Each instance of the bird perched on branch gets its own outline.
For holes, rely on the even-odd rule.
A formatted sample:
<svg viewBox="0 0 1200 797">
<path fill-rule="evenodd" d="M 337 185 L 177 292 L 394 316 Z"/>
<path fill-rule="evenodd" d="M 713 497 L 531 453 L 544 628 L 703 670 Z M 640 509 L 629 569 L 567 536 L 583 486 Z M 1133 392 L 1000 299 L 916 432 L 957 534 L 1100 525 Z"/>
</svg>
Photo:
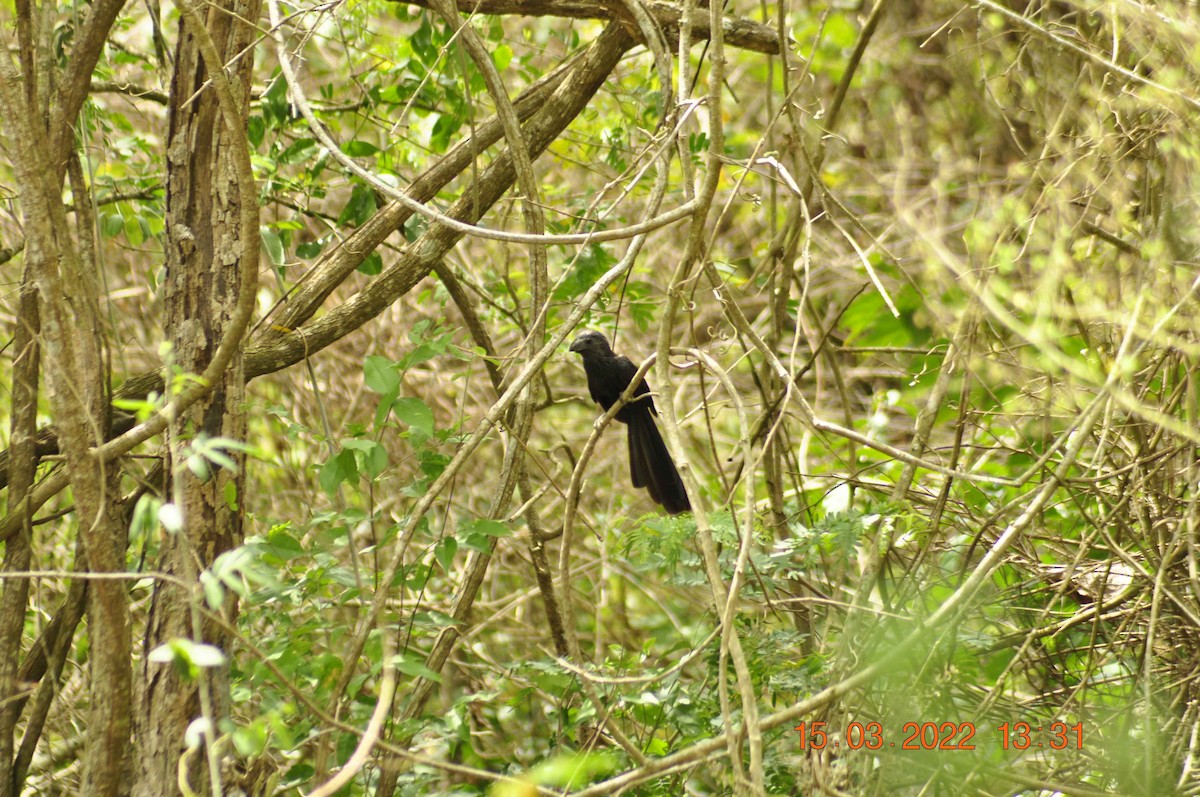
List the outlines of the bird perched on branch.
<svg viewBox="0 0 1200 797">
<path fill-rule="evenodd" d="M 627 425 L 631 479 L 634 486 L 647 489 L 652 499 L 672 515 L 690 510 L 690 503 L 680 476 L 654 420 L 656 410 L 647 384 L 643 378 L 639 383 L 631 400 L 617 412 L 615 419 Z M 607 339 L 596 331 L 584 331 L 573 341 L 569 350 L 581 355 L 591 398 L 607 412 L 628 387 L 638 368 L 630 359 L 614 353 Z"/>
</svg>

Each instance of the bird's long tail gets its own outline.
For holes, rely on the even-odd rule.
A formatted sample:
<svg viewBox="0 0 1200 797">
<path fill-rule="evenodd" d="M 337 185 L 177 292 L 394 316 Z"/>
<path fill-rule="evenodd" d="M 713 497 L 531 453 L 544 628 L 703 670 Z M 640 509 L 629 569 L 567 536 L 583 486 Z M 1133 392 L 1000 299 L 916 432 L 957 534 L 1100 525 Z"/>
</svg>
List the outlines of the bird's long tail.
<svg viewBox="0 0 1200 797">
<path fill-rule="evenodd" d="M 648 411 L 634 415 L 628 422 L 628 442 L 632 482 L 635 487 L 645 487 L 654 501 L 662 505 L 669 514 L 678 514 L 691 509 L 683 483 L 652 415 Z"/>
</svg>

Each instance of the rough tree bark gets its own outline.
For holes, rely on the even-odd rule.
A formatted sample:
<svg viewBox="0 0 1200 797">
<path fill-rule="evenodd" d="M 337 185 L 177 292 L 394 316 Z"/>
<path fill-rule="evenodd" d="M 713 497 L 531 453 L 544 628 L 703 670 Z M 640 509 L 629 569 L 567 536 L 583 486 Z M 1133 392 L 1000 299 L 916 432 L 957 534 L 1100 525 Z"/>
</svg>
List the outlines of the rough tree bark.
<svg viewBox="0 0 1200 797">
<path fill-rule="evenodd" d="M 32 513 L 26 500 L 36 473 L 35 442 L 40 352 L 37 343 L 39 329 L 38 300 L 29 263 L 25 264 L 22 276 L 18 312 L 13 331 L 14 358 L 13 363 L 12 409 L 8 504 L 11 512 L 19 517 L 20 531 L 5 543 L 4 572 L 13 573 L 28 570 L 32 559 Z M 0 696 L 16 698 L 18 689 L 18 672 L 30 585 L 26 579 L 15 578 L 4 582 L 0 599 Z M 20 793 L 22 780 L 15 757 L 15 731 L 24 701 L 7 698 L 0 713 L 0 797 L 12 797 Z M 36 107 L 37 95 L 32 77 L 32 35 L 27 25 L 18 25 L 26 107 Z"/>
<path fill-rule="evenodd" d="M 17 573 L 29 570 L 32 558 L 32 513 L 21 507 L 34 481 L 36 467 L 35 446 L 39 366 L 37 295 L 33 288 L 31 275 L 27 266 L 23 275 L 19 311 L 13 333 L 14 355 L 12 395 L 12 463 L 8 502 L 22 518 L 21 530 L 5 544 L 4 572 Z M 0 601 L 0 694 L 7 696 L 17 694 L 17 674 L 29 594 L 29 582 L 22 577 L 4 581 Z M 21 778 L 15 766 L 15 730 L 24 701 L 7 700 L 0 712 L 0 797 L 12 797 L 21 792 Z"/>
<path fill-rule="evenodd" d="M 234 311 L 242 269 L 258 265 L 240 263 L 243 247 L 238 224 L 241 211 L 233 149 L 244 145 L 245 129 L 227 129 L 199 49 L 194 29 L 183 17 L 176 51 L 167 144 L 165 329 L 177 370 L 188 375 L 202 372 L 209 363 Z M 211 469 L 207 477 L 195 475 L 185 464 L 187 446 L 199 438 L 245 439 L 243 358 L 239 353 L 211 393 L 176 419 L 170 431 L 173 498 L 184 516 L 184 531 L 164 537 L 156 568 L 193 584 L 199 571 L 242 541 L 244 471 Z M 215 721 L 228 712 L 226 670 L 206 670 L 204 685 L 185 681 L 174 666 L 153 663 L 143 656 L 142 692 L 137 721 L 138 760 L 133 794 L 149 797 L 177 792 L 177 774 L 186 729 L 202 712 L 201 687 L 211 696 L 208 719 Z M 206 8 L 205 24 L 235 84 L 243 114 L 248 101 L 253 57 L 238 57 L 253 42 L 254 28 L 246 22 L 259 19 L 260 3 L 256 0 L 229 0 Z M 155 587 L 144 643 L 145 654 L 174 638 L 187 638 L 226 648 L 226 635 L 215 625 L 206 622 L 197 630 L 188 591 L 161 581 Z M 204 794 L 209 779 L 203 755 L 193 755 L 186 771 L 191 787 Z M 232 600 L 225 607 L 230 616 L 237 610 Z"/>
<path fill-rule="evenodd" d="M 41 116 L 28 106 L 19 77 L 7 57 L 0 59 L 0 108 L 20 189 L 21 207 L 27 233 L 25 258 L 40 303 L 42 360 L 52 408 L 59 421 L 59 440 L 74 496 L 82 546 L 88 569 L 94 573 L 123 573 L 126 533 L 118 495 L 118 471 L 115 464 L 105 465 L 88 450 L 106 439 L 109 400 L 94 265 L 82 254 L 90 251 L 90 228 L 82 221 L 78 226 L 79 240 L 74 240 L 61 195 L 61 169 L 56 168 L 44 142 L 50 140 Z M 87 610 L 90 646 L 90 707 L 83 765 L 83 791 L 96 795 L 116 795 L 126 788 L 130 725 L 131 679 L 127 586 L 120 580 L 98 580 L 89 592 Z"/>
</svg>

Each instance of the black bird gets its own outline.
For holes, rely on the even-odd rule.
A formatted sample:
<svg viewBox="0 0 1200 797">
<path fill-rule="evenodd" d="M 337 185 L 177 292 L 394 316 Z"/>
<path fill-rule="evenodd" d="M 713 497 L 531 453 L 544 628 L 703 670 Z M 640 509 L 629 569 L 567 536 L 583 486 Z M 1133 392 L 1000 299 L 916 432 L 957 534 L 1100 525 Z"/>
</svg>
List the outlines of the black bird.
<svg viewBox="0 0 1200 797">
<path fill-rule="evenodd" d="M 654 420 L 656 410 L 647 384 L 643 378 L 636 388 L 633 399 L 619 410 L 614 418 L 628 426 L 628 442 L 631 477 L 634 486 L 647 488 L 651 498 L 672 515 L 690 510 L 690 503 L 680 476 Z M 630 359 L 615 354 L 606 338 L 596 331 L 584 331 L 573 341 L 569 350 L 581 355 L 591 397 L 607 412 L 627 388 L 638 369 Z"/>
</svg>

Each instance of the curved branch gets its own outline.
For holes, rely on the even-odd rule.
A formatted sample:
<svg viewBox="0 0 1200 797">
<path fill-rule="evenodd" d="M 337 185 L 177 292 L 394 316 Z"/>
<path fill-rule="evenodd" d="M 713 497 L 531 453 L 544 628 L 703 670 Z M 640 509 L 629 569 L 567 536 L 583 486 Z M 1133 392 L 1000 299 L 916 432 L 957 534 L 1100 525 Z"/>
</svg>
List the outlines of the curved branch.
<svg viewBox="0 0 1200 797">
<path fill-rule="evenodd" d="M 51 165 L 60 181 L 66 169 L 68 155 L 74 139 L 74 124 L 91 88 L 91 78 L 117 16 L 125 4 L 125 0 L 100 0 L 92 4 L 81 35 L 77 39 L 59 89 L 57 101 L 53 105 L 49 129 Z"/>
<path fill-rule="evenodd" d="M 639 29 L 634 18 L 623 3 L 592 0 L 458 0 L 458 10 L 463 13 L 498 15 L 544 16 L 586 19 L 614 20 L 626 26 L 631 33 Z M 724 16 L 720 26 L 726 43 L 739 49 L 771 55 L 780 54 L 780 40 L 775 30 L 767 26 L 741 18 Z M 661 0 L 649 0 L 642 4 L 661 27 L 668 40 L 678 40 L 682 9 L 678 4 Z M 700 41 L 711 39 L 713 30 L 709 18 L 692 20 L 691 36 Z M 432 0 L 391 0 L 411 5 L 433 9 Z"/>
</svg>

